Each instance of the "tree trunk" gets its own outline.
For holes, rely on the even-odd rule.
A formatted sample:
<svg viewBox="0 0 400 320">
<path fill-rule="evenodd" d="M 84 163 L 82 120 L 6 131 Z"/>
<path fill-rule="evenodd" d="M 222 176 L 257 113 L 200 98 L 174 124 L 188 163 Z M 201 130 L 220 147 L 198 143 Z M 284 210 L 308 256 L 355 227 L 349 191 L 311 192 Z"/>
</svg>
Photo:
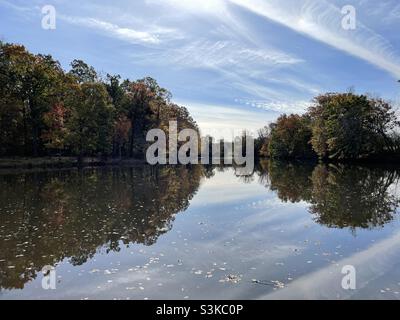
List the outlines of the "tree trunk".
<svg viewBox="0 0 400 320">
<path fill-rule="evenodd" d="M 134 136 L 134 122 L 132 119 L 131 124 L 131 128 L 130 143 L 130 147 L 129 154 L 130 158 L 133 158 L 133 152 Z"/>
</svg>

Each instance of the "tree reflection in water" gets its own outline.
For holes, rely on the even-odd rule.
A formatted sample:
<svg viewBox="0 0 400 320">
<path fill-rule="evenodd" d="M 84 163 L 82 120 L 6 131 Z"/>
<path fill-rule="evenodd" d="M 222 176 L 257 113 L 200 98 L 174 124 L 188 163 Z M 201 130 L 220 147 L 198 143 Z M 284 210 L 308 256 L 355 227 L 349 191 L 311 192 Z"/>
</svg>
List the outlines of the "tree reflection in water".
<svg viewBox="0 0 400 320">
<path fill-rule="evenodd" d="M 0 289 L 23 288 L 25 283 L 35 278 L 44 265 L 53 265 L 67 258 L 74 265 L 81 265 L 93 256 L 98 250 L 111 251 L 119 251 L 121 244 L 139 243 L 149 245 L 154 244 L 160 235 L 170 230 L 175 214 L 187 209 L 190 201 L 198 190 L 204 170 L 201 166 L 185 167 L 166 167 L 158 168 L 147 166 L 140 166 L 132 168 L 92 169 L 81 171 L 66 171 L 0 176 Z"/>
<path fill-rule="evenodd" d="M 73 265 L 81 265 L 100 251 L 104 252 L 119 251 L 121 247 L 136 243 L 151 245 L 155 243 L 160 235 L 170 230 L 176 214 L 185 211 L 200 185 L 202 179 L 213 179 L 215 173 L 229 169 L 223 166 L 181 166 L 117 168 L 89 169 L 82 171 L 65 171 L 19 174 L 0 175 L 0 289 L 23 288 L 26 283 L 35 278 L 44 265 L 54 265 L 66 259 Z M 318 224 L 333 228 L 349 228 L 354 234 L 357 228 L 374 228 L 383 226 L 394 218 L 400 199 L 393 188 L 399 180 L 399 169 L 350 165 L 336 165 L 289 163 L 262 161 L 257 165 L 254 174 L 240 177 L 240 168 L 233 168 L 235 174 L 242 183 L 251 183 L 256 180 L 277 195 L 281 201 L 296 203 L 303 201 L 309 204 L 309 210 Z"/>
<path fill-rule="evenodd" d="M 368 167 L 355 165 L 331 164 L 319 164 L 315 165 L 294 163 L 261 162 L 258 168 L 259 181 L 271 190 L 276 192 L 281 201 L 294 203 L 304 201 L 310 204 L 309 210 L 317 223 L 333 228 L 350 228 L 354 233 L 356 228 L 370 229 L 383 226 L 392 220 L 400 203 L 400 195 L 394 187 L 399 182 L 400 174 L 399 168 Z"/>
</svg>

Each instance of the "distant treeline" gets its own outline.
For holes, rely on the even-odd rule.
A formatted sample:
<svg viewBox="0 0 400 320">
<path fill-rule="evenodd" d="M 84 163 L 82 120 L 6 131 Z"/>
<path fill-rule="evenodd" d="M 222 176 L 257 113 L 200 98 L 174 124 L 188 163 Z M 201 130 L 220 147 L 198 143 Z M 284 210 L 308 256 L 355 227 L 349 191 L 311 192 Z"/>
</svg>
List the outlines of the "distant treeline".
<svg viewBox="0 0 400 320">
<path fill-rule="evenodd" d="M 160 87 L 153 78 L 145 78 L 137 81 L 121 80 L 121 76 L 108 74 L 104 77 L 100 77 L 93 67 L 80 60 L 74 60 L 69 71 L 64 71 L 58 62 L 49 55 L 33 54 L 27 51 L 24 46 L 0 42 L 0 156 L 33 156 L 62 155 L 83 157 L 84 156 L 143 157 L 147 143 L 145 139 L 147 131 L 152 128 L 160 128 L 168 131 L 169 120 L 177 120 L 179 129 L 190 128 L 198 131 L 198 127 L 185 107 L 179 106 L 171 102 L 171 93 Z"/>
<path fill-rule="evenodd" d="M 390 103 L 378 98 L 372 98 L 366 95 L 359 95 L 352 92 L 346 93 L 329 93 L 318 96 L 313 100 L 313 104 L 304 115 L 293 114 L 280 116 L 277 121 L 260 130 L 256 143 L 256 155 L 264 157 L 294 159 L 317 158 L 328 160 L 359 160 L 400 159 L 400 123 Z"/>
</svg>

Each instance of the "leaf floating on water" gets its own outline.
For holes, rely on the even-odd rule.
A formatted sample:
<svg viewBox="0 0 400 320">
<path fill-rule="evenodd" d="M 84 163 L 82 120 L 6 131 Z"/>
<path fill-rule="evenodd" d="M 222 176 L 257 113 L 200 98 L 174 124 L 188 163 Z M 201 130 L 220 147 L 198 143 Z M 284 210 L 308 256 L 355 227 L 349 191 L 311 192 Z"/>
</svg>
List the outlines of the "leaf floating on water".
<svg viewBox="0 0 400 320">
<path fill-rule="evenodd" d="M 97 273 L 101 271 L 98 269 L 94 269 L 89 272 L 91 273 Z"/>
</svg>

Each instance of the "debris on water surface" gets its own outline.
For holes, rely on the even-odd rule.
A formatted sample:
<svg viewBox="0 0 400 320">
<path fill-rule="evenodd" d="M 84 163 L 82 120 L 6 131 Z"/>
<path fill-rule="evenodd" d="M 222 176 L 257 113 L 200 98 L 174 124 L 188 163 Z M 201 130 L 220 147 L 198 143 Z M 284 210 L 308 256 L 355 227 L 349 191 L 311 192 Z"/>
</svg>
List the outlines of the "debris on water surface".
<svg viewBox="0 0 400 320">
<path fill-rule="evenodd" d="M 220 282 L 229 282 L 235 284 L 236 284 L 241 281 L 242 275 L 238 275 L 230 274 L 225 277 L 225 278 L 220 280 Z"/>
<path fill-rule="evenodd" d="M 275 288 L 280 289 L 281 289 L 285 288 L 285 284 L 279 281 L 275 280 L 271 281 L 271 283 L 273 283 Z"/>
<path fill-rule="evenodd" d="M 256 284 L 272 286 L 275 288 L 273 289 L 281 289 L 285 288 L 285 284 L 284 283 L 277 280 L 272 280 L 270 281 L 266 280 L 262 280 L 252 279 L 252 283 Z"/>
</svg>

